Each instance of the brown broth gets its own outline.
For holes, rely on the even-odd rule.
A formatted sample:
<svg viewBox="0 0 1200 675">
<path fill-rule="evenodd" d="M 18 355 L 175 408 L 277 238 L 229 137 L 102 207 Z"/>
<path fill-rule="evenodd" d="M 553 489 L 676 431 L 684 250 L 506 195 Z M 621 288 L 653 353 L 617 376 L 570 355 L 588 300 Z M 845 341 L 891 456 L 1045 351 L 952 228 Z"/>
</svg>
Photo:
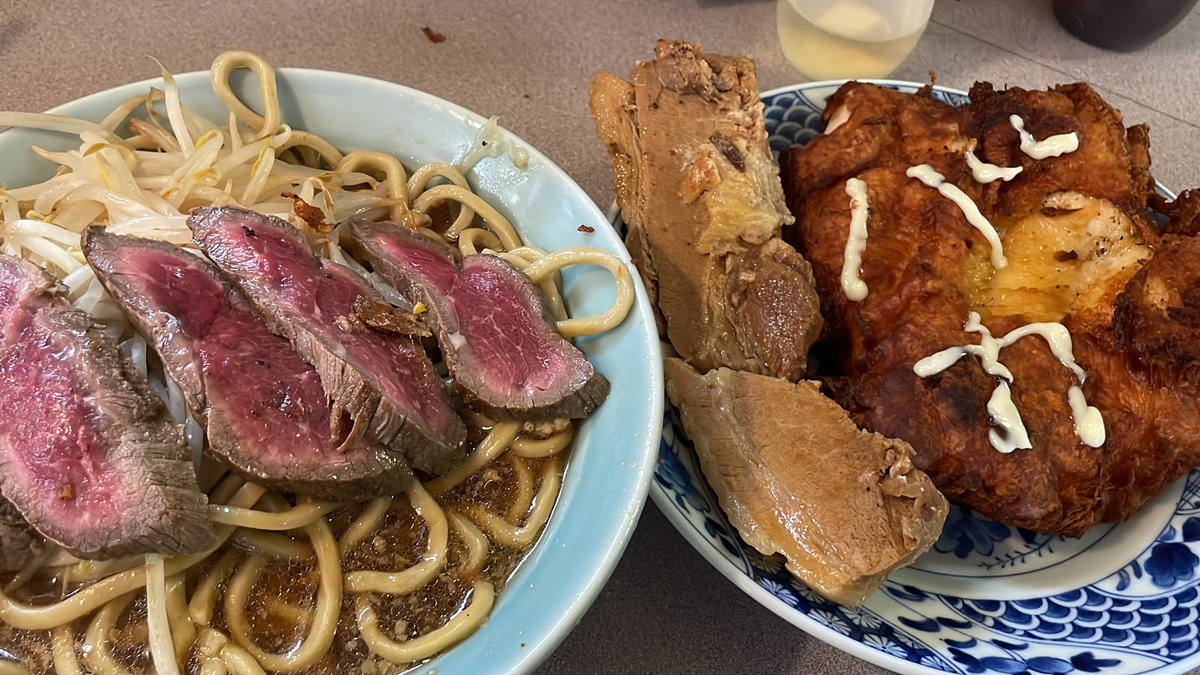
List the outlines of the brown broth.
<svg viewBox="0 0 1200 675">
<path fill-rule="evenodd" d="M 372 596 L 372 604 L 383 632 L 398 640 L 417 638 L 443 625 L 470 602 L 470 590 L 477 580 L 488 580 L 499 590 L 513 573 L 528 549 L 513 550 L 491 542 L 487 560 L 480 573 L 464 577 L 462 567 L 467 549 L 450 528 L 446 567 L 430 584 L 404 596 Z M 309 618 L 316 604 L 319 581 L 315 560 L 299 562 L 271 560 L 251 591 L 245 613 L 252 638 L 265 651 L 282 652 L 299 646 L 309 633 Z M 342 559 L 342 573 L 360 570 L 400 571 L 417 563 L 426 549 L 427 527 L 403 495 L 395 497 L 382 525 Z M 404 671 L 413 664 L 394 665 L 370 656 L 354 620 L 354 596 L 344 592 L 335 640 L 328 654 L 314 666 L 302 672 L 313 674 L 358 672 L 383 674 Z M 505 516 L 518 494 L 511 464 L 503 458 L 481 469 L 437 502 L 445 510 L 476 505 Z M 153 672 L 146 634 L 144 593 L 140 592 L 118 620 L 111 636 L 113 658 L 134 673 Z M 52 672 L 49 631 L 22 631 L 0 623 L 0 656 L 24 664 L 33 673 Z M 58 580 L 46 574 L 12 597 L 23 602 L 49 602 L 65 597 Z M 344 532 L 364 505 L 352 505 L 326 517 L 336 538 Z M 188 575 L 189 594 L 232 543 L 228 543 Z M 229 636 L 223 601 L 227 578 L 220 589 L 211 625 Z M 75 623 L 76 653 L 82 653 L 84 635 L 93 615 L 88 615 Z M 546 460 L 527 460 L 536 489 Z M 195 674 L 200 666 L 193 648 L 186 671 Z M 309 544 L 302 532 L 290 533 L 299 543 Z"/>
</svg>

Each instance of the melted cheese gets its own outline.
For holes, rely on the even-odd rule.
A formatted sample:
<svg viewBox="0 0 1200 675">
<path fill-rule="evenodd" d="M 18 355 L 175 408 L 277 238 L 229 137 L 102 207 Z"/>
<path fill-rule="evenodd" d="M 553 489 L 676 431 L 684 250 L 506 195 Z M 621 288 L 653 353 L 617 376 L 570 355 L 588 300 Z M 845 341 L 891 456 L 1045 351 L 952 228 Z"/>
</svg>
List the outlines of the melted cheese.
<svg viewBox="0 0 1200 675">
<path fill-rule="evenodd" d="M 1079 146 L 1078 134 L 1073 132 L 1051 136 L 1039 141 L 1034 138 L 1030 132 L 1026 131 L 1022 118 L 1017 115 L 1011 115 L 1009 119 L 1012 126 L 1018 133 L 1020 138 L 1020 148 L 1023 153 L 1036 160 L 1060 156 L 1077 150 Z"/>
<path fill-rule="evenodd" d="M 988 219 L 982 214 L 976 204 L 958 187 L 945 181 L 944 177 L 930 166 L 924 164 L 908 168 L 906 173 L 907 177 L 916 178 L 929 187 L 937 189 L 940 194 L 956 204 L 969 223 L 985 237 L 991 247 L 991 261 L 994 269 L 1003 269 L 1007 264 L 999 235 Z"/>
<path fill-rule="evenodd" d="M 862 256 L 867 240 L 867 224 L 869 209 L 865 182 L 856 178 L 849 178 L 844 189 L 851 200 L 851 216 L 840 279 L 842 290 L 849 300 L 858 302 L 864 299 L 868 293 L 867 285 L 859 276 L 862 263 Z"/>
<path fill-rule="evenodd" d="M 1023 171 L 1023 167 L 1001 167 L 981 160 L 969 149 L 965 154 L 966 162 L 971 170 L 974 180 L 981 184 L 991 183 L 997 180 L 1010 181 Z"/>
</svg>

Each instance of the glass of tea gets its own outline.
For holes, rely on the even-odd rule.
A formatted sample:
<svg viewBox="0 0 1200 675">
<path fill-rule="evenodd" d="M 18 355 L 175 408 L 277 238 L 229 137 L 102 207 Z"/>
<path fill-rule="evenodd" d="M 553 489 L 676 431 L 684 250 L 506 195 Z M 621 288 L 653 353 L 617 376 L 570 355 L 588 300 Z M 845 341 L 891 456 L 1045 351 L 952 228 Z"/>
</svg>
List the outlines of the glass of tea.
<svg viewBox="0 0 1200 675">
<path fill-rule="evenodd" d="M 782 50 L 787 59 L 806 76 L 814 80 L 852 78 L 875 78 L 888 76 L 912 50 L 919 40 L 928 22 L 934 0 L 777 0 L 777 29 Z"/>
</svg>

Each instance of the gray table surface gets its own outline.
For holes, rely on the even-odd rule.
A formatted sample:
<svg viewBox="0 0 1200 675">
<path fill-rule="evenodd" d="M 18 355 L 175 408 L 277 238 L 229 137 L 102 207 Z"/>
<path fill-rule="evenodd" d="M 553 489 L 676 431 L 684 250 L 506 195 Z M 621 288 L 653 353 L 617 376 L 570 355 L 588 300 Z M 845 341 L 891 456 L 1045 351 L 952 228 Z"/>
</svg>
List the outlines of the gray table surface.
<svg viewBox="0 0 1200 675">
<path fill-rule="evenodd" d="M 259 51 L 275 65 L 331 69 L 391 80 L 447 98 L 486 115 L 500 115 L 503 124 L 539 148 L 575 178 L 602 208 L 612 201 L 608 158 L 596 139 L 586 106 L 585 86 L 596 71 L 627 74 L 634 60 L 648 57 L 658 36 L 699 40 L 709 51 L 751 54 L 757 61 L 763 90 L 802 81 L 778 51 L 773 0 L 635 0 L 596 2 L 541 0 L 490 3 L 453 0 L 426 2 L 279 0 L 110 1 L 102 2 L 10 0 L 0 4 L 0 109 L 37 111 L 114 85 L 158 75 L 152 55 L 176 72 L 205 69 L 216 54 L 231 47 Z M 653 505 L 648 505 L 623 560 L 596 603 L 541 671 L 547 673 L 771 672 L 845 675 L 886 672 L 842 653 L 786 623 L 732 587 L 678 536 Z M 1107 53 L 1076 41 L 1054 23 L 1047 0 L 939 0 L 922 41 L 893 77 L 924 81 L 935 71 L 938 83 L 963 89 L 976 80 L 1029 87 L 1088 80 L 1131 121 L 1151 125 L 1155 175 L 1171 188 L 1200 184 L 1200 11 L 1149 49 L 1133 54 Z M 446 36 L 444 43 L 432 44 L 420 32 L 427 25 Z"/>
</svg>

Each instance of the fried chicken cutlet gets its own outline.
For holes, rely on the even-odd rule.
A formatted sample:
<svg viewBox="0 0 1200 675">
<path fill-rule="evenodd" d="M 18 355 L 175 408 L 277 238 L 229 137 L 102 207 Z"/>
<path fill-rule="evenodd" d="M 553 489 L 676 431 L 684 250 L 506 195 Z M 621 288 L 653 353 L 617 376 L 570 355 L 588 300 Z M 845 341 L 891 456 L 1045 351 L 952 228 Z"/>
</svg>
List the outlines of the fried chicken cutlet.
<svg viewBox="0 0 1200 675">
<path fill-rule="evenodd" d="M 1062 85 L 1050 91 L 1000 90 L 977 83 L 969 105 L 958 109 L 931 99 L 927 90 L 911 96 L 871 85 L 849 82 L 828 101 L 826 134 L 780 156 L 785 189 L 796 222 L 793 241 L 812 264 L 827 323 L 824 341 L 838 399 L 866 429 L 908 441 L 916 450 L 915 462 L 951 500 L 1006 524 L 1076 537 L 1098 522 L 1123 521 L 1170 482 L 1200 463 L 1200 413 L 1193 370 L 1200 351 L 1200 244 L 1190 235 L 1163 236 L 1149 213 L 1153 193 L 1146 128 L 1123 126 L 1121 115 L 1085 84 Z M 970 353 L 935 374 L 913 372 L 917 362 L 950 347 L 983 344 L 979 326 L 998 337 L 1029 324 L 1056 324 L 1070 332 L 1066 346 L 1081 374 L 1051 350 L 1051 340 L 1028 336 L 1003 347 L 999 359 L 1012 375 L 1007 381 Z M 869 213 L 860 273 L 869 291 L 861 301 L 848 300 L 840 284 L 852 207 L 844 186 L 853 177 L 866 183 Z M 998 234 L 1005 265 L 998 265 L 984 229 L 974 227 L 954 201 L 908 173 L 924 163 L 972 201 Z M 1064 154 L 1036 159 L 1023 150 L 1013 114 L 1035 140 L 1074 132 L 1079 147 Z M 1072 408 L 1073 386 L 1103 418 L 1102 443 L 1085 443 L 1080 401 Z M 982 183 L 973 176 L 968 150 L 984 163 L 1022 169 L 1012 180 Z M 995 392 L 1008 387 L 1031 447 L 1021 448 L 1020 428 Z M 979 325 L 964 330 L 974 311 Z"/>
</svg>

